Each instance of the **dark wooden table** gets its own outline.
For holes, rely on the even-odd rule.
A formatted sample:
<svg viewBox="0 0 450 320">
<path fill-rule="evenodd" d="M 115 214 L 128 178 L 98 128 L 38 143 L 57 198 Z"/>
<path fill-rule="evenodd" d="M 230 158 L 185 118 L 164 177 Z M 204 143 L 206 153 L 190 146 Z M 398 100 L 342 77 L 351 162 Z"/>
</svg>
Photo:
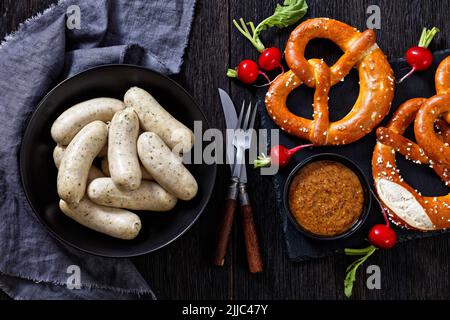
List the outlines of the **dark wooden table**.
<svg viewBox="0 0 450 320">
<path fill-rule="evenodd" d="M 239 224 L 235 227 L 225 267 L 221 268 L 212 267 L 209 262 L 212 245 L 224 194 L 224 184 L 228 175 L 228 168 L 221 167 L 214 192 L 214 196 L 205 212 L 193 228 L 179 240 L 158 252 L 135 259 L 136 265 L 160 298 L 165 299 L 343 299 L 343 280 L 346 267 L 351 260 L 340 256 L 299 263 L 288 262 L 280 222 L 280 218 L 276 211 L 273 189 L 270 179 L 251 171 L 249 186 L 262 246 L 265 271 L 259 275 L 250 275 L 247 270 L 243 239 Z M 223 128 L 224 122 L 217 95 L 217 87 L 225 88 L 236 101 L 251 98 L 252 92 L 225 77 L 226 67 L 235 65 L 243 58 L 257 58 L 257 51 L 232 27 L 231 18 L 245 17 L 256 22 L 271 14 L 278 0 L 198 0 L 189 44 L 181 73 L 175 77 L 197 100 L 213 127 Z M 354 291 L 354 299 L 450 299 L 449 259 L 450 241 L 448 235 L 401 244 L 392 250 L 378 253 L 371 258 L 370 263 L 380 265 L 382 290 L 367 290 L 364 276 L 360 273 Z M 331 17 L 348 23 L 361 29 L 365 29 L 367 16 L 366 10 L 369 5 L 378 4 L 381 10 L 381 30 L 377 31 L 379 45 L 390 58 L 401 56 L 408 47 L 418 42 L 422 26 L 438 26 L 441 30 L 440 40 L 433 44 L 433 49 L 448 49 L 450 40 L 449 2 L 445 0 L 378 1 L 374 0 L 334 0 L 328 1 L 308 0 L 309 7 L 307 17 Z M 1 0 L 0 5 L 0 33 L 2 37 L 16 29 L 19 23 L 46 8 L 53 0 Z M 264 43 L 283 48 L 291 29 L 279 31 L 274 29 L 263 34 Z"/>
</svg>

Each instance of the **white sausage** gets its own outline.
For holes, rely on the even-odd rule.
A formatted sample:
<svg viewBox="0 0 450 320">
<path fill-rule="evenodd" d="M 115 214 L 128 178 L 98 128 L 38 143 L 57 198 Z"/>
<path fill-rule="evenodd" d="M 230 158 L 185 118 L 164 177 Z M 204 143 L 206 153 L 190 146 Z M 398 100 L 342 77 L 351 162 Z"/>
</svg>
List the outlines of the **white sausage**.
<svg viewBox="0 0 450 320">
<path fill-rule="evenodd" d="M 54 150 L 53 155 L 54 162 L 56 167 L 59 168 L 60 164 L 66 148 L 62 146 L 58 145 L 57 145 Z M 97 168 L 96 166 L 92 165 L 89 171 L 87 182 L 88 183 L 93 180 L 97 178 L 103 177 L 105 176 L 102 171 Z"/>
<path fill-rule="evenodd" d="M 64 214 L 84 226 L 94 230 L 111 236 L 117 238 L 126 240 L 133 239 L 137 236 L 141 228 L 141 220 L 137 215 L 129 211 L 121 209 L 102 206 L 95 204 L 85 197 L 77 204 L 70 204 L 60 199 L 59 206 Z"/>
<path fill-rule="evenodd" d="M 54 163 L 57 168 L 59 168 L 60 164 L 64 154 L 66 147 L 59 145 L 57 145 L 54 149 L 53 153 L 53 157 Z"/>
<path fill-rule="evenodd" d="M 63 145 L 68 145 L 73 138 L 84 126 L 93 121 L 98 120 L 106 122 L 111 120 L 114 114 L 125 107 L 122 101 L 111 98 L 97 98 L 89 100 L 77 104 L 68 109 L 59 116 L 53 124 L 51 130 L 51 136 L 56 143 Z"/>
<path fill-rule="evenodd" d="M 143 181 L 138 189 L 131 191 L 121 191 L 114 183 L 111 178 L 100 178 L 92 181 L 87 188 L 87 195 L 92 201 L 100 205 L 136 210 L 163 211 L 169 211 L 177 204 L 177 198 L 172 195 L 155 182 L 147 181 Z"/>
<path fill-rule="evenodd" d="M 106 157 L 102 159 L 101 164 L 101 169 L 104 175 L 108 177 L 110 177 L 109 164 L 108 158 Z M 142 164 L 140 164 L 140 168 L 143 180 L 154 180 L 150 173 L 144 168 Z"/>
<path fill-rule="evenodd" d="M 126 106 L 131 107 L 135 110 L 139 118 L 142 128 L 146 131 L 154 132 L 160 136 L 165 143 L 169 146 L 171 150 L 177 153 L 189 151 L 193 144 L 194 136 L 192 131 L 166 111 L 150 93 L 138 87 L 132 87 L 125 93 L 124 100 Z"/>
<path fill-rule="evenodd" d="M 136 144 L 139 132 L 139 121 L 135 112 L 131 108 L 127 108 L 117 112 L 114 116 L 109 126 L 108 151 L 109 170 L 112 179 L 119 189 L 126 191 L 136 190 L 141 185 L 142 174 L 136 148 Z"/>
<path fill-rule="evenodd" d="M 53 155 L 53 159 L 56 167 L 59 168 L 60 163 L 64 154 L 66 147 L 64 146 L 58 145 L 54 148 Z M 107 146 L 105 143 L 105 145 L 102 149 L 97 156 L 101 158 L 107 155 Z"/>
<path fill-rule="evenodd" d="M 182 200 L 190 200 L 197 194 L 198 188 L 196 180 L 183 164 L 181 158 L 173 153 L 171 151 L 160 137 L 156 134 L 152 132 L 145 132 L 139 136 L 137 146 L 138 152 L 141 162 L 159 184 L 170 193 Z"/>
<path fill-rule="evenodd" d="M 78 133 L 67 147 L 62 158 L 57 178 L 57 188 L 60 198 L 69 203 L 76 203 L 81 200 L 85 193 L 89 170 L 95 157 L 106 143 L 108 130 L 106 123 L 99 121 L 94 121 L 86 126 Z"/>
</svg>

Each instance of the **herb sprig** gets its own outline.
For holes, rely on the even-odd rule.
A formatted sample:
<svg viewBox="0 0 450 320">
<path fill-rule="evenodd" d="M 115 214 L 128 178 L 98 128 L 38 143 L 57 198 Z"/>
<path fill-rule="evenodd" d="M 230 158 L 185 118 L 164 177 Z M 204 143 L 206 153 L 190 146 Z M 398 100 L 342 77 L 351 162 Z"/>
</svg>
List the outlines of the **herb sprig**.
<svg viewBox="0 0 450 320">
<path fill-rule="evenodd" d="M 308 7 L 306 0 L 285 0 L 283 4 L 277 4 L 274 14 L 260 22 L 256 27 L 252 21 L 246 22 L 241 18 L 238 21 L 233 18 L 233 24 L 239 31 L 239 32 L 245 36 L 260 53 L 266 48 L 259 37 L 261 31 L 271 27 L 284 28 L 296 23 L 306 14 Z"/>
<path fill-rule="evenodd" d="M 345 248 L 345 254 L 351 256 L 363 256 L 356 260 L 347 267 L 346 272 L 346 276 L 344 282 L 344 294 L 348 299 L 352 294 L 353 285 L 355 281 L 356 277 L 356 273 L 358 269 L 377 249 L 375 246 L 371 245 L 367 247 L 362 249 L 353 249 Z"/>
</svg>

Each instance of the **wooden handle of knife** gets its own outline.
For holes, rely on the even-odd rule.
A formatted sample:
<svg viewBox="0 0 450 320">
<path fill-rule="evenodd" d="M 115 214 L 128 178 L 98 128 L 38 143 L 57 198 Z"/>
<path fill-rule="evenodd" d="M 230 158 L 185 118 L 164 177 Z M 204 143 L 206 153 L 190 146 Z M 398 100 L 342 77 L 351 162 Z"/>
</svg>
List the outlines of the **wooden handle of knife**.
<svg viewBox="0 0 450 320">
<path fill-rule="evenodd" d="M 241 206 L 241 211 L 243 223 L 245 241 L 247 257 L 249 269 L 251 273 L 258 273 L 263 271 L 263 267 L 257 235 L 256 230 L 252 209 L 250 204 Z"/>
<path fill-rule="evenodd" d="M 214 254 L 213 259 L 213 264 L 219 266 L 223 266 L 230 236 L 233 223 L 234 217 L 237 201 L 236 199 L 225 199 L 225 207 L 222 222 L 219 227 L 216 245 Z"/>
</svg>

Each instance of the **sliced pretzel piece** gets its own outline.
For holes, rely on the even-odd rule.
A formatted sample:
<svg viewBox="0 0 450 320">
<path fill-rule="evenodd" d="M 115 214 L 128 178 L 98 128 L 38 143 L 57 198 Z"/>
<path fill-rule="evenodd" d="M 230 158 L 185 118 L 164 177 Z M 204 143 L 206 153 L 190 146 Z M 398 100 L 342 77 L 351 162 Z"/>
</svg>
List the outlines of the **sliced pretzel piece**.
<svg viewBox="0 0 450 320">
<path fill-rule="evenodd" d="M 418 112 L 427 99 L 417 98 L 407 101 L 398 108 L 386 128 L 378 128 L 377 133 L 378 140 L 373 154 L 372 163 L 373 176 L 377 193 L 387 210 L 392 221 L 397 224 L 404 227 L 423 231 L 436 230 L 450 227 L 450 195 L 439 197 L 426 197 L 406 183 L 400 174 L 399 170 L 396 166 L 396 151 L 400 151 L 404 155 L 414 161 L 430 165 L 446 184 L 450 184 L 450 172 L 448 167 L 434 163 L 429 160 L 420 146 L 402 136 L 407 127 L 413 122 Z"/>
</svg>

